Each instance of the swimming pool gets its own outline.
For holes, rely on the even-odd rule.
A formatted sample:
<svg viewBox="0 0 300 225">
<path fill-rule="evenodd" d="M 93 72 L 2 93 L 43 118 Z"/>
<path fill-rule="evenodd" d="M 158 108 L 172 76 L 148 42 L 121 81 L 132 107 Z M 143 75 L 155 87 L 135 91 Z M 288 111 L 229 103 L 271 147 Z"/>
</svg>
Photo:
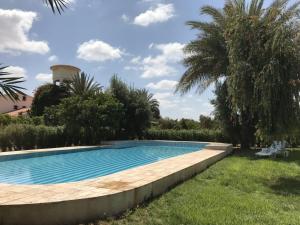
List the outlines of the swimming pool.
<svg viewBox="0 0 300 225">
<path fill-rule="evenodd" d="M 198 151 L 204 148 L 207 145 L 203 143 L 166 142 L 148 141 L 146 142 L 121 142 L 109 147 L 102 147 L 90 149 L 78 150 L 59 151 L 39 153 L 35 153 L 1 157 L 0 160 L 0 183 L 17 184 L 54 184 L 74 182 L 104 176 L 128 169 L 152 163 L 169 158 L 193 152 Z"/>
</svg>

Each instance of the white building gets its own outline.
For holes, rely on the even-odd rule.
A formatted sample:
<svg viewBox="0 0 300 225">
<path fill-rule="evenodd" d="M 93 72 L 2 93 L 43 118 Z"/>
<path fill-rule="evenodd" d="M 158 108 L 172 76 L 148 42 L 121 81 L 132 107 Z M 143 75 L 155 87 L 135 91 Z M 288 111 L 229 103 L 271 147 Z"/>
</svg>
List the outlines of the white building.
<svg viewBox="0 0 300 225">
<path fill-rule="evenodd" d="M 14 101 L 10 100 L 7 96 L 6 98 L 1 96 L 0 99 L 0 114 L 7 113 L 16 112 L 18 115 L 23 114 L 25 114 L 31 107 L 33 99 L 33 97 L 28 95 L 24 95 L 18 94 L 19 98 L 19 100 L 18 101 Z M 19 112 L 20 114 L 18 114 Z"/>
<path fill-rule="evenodd" d="M 55 65 L 50 67 L 51 71 L 52 69 L 52 76 L 53 82 L 55 85 L 58 81 L 60 83 L 66 81 L 72 81 L 72 80 L 74 76 L 75 75 L 79 74 L 81 70 L 79 68 L 69 65 Z"/>
<path fill-rule="evenodd" d="M 13 116 L 17 116 L 27 114 L 27 113 L 30 109 L 32 104 L 33 98 L 32 96 L 24 95 L 19 95 L 19 100 L 14 102 L 8 98 L 5 98 L 0 96 L 0 114 L 5 114 L 3 113 Z M 62 83 L 60 82 L 70 81 L 72 80 L 74 75 L 79 74 L 81 70 L 79 68 L 69 65 L 54 65 L 49 68 L 52 70 L 52 76 L 53 84 Z"/>
</svg>

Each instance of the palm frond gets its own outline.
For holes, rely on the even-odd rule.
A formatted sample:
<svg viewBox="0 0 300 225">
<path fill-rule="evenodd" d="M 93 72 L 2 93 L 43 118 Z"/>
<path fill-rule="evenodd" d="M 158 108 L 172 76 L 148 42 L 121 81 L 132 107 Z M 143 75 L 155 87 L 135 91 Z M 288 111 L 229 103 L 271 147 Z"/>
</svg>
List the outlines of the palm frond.
<svg viewBox="0 0 300 225">
<path fill-rule="evenodd" d="M 223 12 L 220 10 L 210 6 L 203 6 L 200 11 L 201 11 L 201 13 L 212 17 L 215 22 L 219 24 L 224 24 L 225 20 Z"/>
<path fill-rule="evenodd" d="M 248 10 L 248 14 L 251 16 L 260 16 L 263 12 L 262 8 L 264 3 L 264 0 L 252 0 L 250 4 L 250 6 Z"/>
<path fill-rule="evenodd" d="M 1 66 L 3 67 L 0 67 L 0 96 L 5 97 L 3 98 L 8 98 L 13 101 L 19 100 L 18 99 L 18 94 L 20 94 L 25 95 L 25 93 L 21 91 L 26 89 L 17 85 L 18 84 L 24 82 L 24 81 L 22 77 L 14 77 L 8 72 L 5 70 L 9 67 L 5 66 Z"/>
<path fill-rule="evenodd" d="M 100 92 L 101 92 L 102 88 L 97 82 L 95 82 L 93 77 L 89 77 L 87 74 L 83 73 L 79 74 L 74 75 L 73 80 L 72 80 L 69 88 L 70 88 L 71 93 L 75 94 L 76 95 L 96 94 Z"/>
<path fill-rule="evenodd" d="M 54 14 L 56 11 L 60 14 L 65 10 L 63 9 L 67 8 L 67 4 L 70 2 L 67 0 L 45 0 L 43 1 L 47 4 L 46 5 L 50 6 L 50 7 L 52 10 Z"/>
</svg>

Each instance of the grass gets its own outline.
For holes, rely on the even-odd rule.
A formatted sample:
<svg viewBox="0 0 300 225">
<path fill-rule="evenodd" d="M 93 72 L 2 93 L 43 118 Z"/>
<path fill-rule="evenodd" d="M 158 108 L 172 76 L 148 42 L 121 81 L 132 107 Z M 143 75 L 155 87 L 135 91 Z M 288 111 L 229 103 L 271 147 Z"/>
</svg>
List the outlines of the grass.
<svg viewBox="0 0 300 225">
<path fill-rule="evenodd" d="M 128 212 L 120 218 L 90 223 L 89 225 L 161 225 L 252 225 L 300 225 L 300 149 L 292 149 L 289 158 L 267 159 L 255 159 L 252 152 L 237 152 L 233 155 L 219 162 L 192 179 L 178 186 L 167 193 L 145 205 L 141 206 L 134 210 Z"/>
</svg>

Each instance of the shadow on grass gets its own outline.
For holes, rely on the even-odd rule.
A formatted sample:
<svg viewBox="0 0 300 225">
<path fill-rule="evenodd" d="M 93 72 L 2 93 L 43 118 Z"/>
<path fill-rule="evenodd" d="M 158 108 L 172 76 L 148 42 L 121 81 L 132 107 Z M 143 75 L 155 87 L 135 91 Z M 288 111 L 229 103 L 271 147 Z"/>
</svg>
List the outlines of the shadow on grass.
<svg viewBox="0 0 300 225">
<path fill-rule="evenodd" d="M 278 194 L 285 195 L 293 194 L 296 195 L 300 195 L 300 176 L 298 177 L 292 178 L 282 177 L 278 179 L 276 183 L 269 187 L 272 189 Z"/>
</svg>

